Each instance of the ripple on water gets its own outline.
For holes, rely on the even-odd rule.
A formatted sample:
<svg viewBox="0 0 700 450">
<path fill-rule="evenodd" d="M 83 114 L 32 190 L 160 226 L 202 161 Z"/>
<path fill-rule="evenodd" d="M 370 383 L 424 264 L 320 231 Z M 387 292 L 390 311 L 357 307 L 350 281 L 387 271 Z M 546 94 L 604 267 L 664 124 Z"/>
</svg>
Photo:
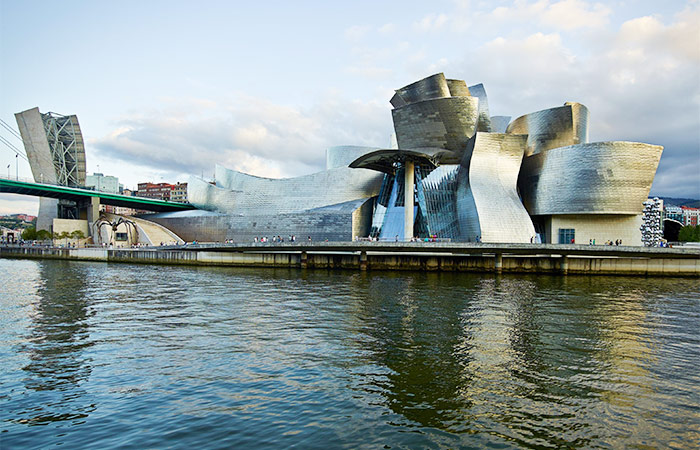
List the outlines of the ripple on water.
<svg viewBox="0 0 700 450">
<path fill-rule="evenodd" d="M 140 266 L 50 261 L 0 261 L 0 357 L 0 417 L 0 448 L 185 448 L 373 447 L 416 448 L 687 446 L 700 440 L 700 378 L 696 369 L 700 356 L 700 291 L 697 280 L 586 277 L 502 276 L 461 274 L 375 273 Z"/>
</svg>

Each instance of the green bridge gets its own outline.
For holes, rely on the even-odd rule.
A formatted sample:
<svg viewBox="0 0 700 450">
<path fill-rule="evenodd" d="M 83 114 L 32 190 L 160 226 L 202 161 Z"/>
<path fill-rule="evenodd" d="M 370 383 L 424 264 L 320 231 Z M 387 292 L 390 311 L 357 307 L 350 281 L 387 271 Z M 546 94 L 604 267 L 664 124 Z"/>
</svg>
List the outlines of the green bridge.
<svg viewBox="0 0 700 450">
<path fill-rule="evenodd" d="M 181 203 L 115 194 L 80 188 L 71 187 L 0 178 L 0 193 L 11 193 L 39 197 L 44 197 L 69 200 L 77 202 L 98 198 L 100 204 L 157 212 L 181 211 L 196 209 L 193 205 L 186 203 Z"/>
</svg>

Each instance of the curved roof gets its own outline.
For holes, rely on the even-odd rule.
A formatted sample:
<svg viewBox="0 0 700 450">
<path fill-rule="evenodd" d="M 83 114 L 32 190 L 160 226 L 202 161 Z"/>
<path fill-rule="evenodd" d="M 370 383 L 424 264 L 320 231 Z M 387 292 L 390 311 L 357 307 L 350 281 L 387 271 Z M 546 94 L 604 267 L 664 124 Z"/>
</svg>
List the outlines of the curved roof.
<svg viewBox="0 0 700 450">
<path fill-rule="evenodd" d="M 555 148 L 587 143 L 588 139 L 588 123 L 589 115 L 588 110 L 583 104 L 568 101 L 565 105 L 534 112 L 518 117 L 507 126 L 506 133 L 511 134 L 528 134 L 525 156 L 529 156 L 550 150 Z"/>
<path fill-rule="evenodd" d="M 642 203 L 647 199 L 663 149 L 662 146 L 641 143 L 621 141 L 609 141 L 574 145 L 552 149 L 524 158 L 520 174 L 519 187 L 523 202 L 531 215 L 580 214 L 640 214 L 643 208 Z"/>
<path fill-rule="evenodd" d="M 426 165 L 434 168 L 440 164 L 451 163 L 455 164 L 459 162 L 459 157 L 456 153 L 440 148 L 429 147 L 431 148 L 399 149 L 381 149 L 361 156 L 350 163 L 349 167 L 369 169 L 387 173 L 393 172 L 395 163 L 410 160 L 422 165 Z"/>
</svg>

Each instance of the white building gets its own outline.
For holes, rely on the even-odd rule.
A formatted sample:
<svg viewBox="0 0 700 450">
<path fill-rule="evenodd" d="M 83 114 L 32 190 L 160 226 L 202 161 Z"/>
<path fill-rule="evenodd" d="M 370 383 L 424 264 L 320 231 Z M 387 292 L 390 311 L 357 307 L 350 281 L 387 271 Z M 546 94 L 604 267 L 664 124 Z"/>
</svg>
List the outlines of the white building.
<svg viewBox="0 0 700 450">
<path fill-rule="evenodd" d="M 86 186 L 94 188 L 96 191 L 119 194 L 119 182 L 117 177 L 111 176 L 106 176 L 101 173 L 94 173 L 91 175 L 86 175 Z"/>
</svg>

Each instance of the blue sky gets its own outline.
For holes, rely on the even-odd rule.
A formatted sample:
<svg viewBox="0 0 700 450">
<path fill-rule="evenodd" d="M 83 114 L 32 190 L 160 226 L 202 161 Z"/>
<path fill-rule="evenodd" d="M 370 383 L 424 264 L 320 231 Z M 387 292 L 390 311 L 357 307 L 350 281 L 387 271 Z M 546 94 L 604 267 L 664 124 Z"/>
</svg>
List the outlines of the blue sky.
<svg viewBox="0 0 700 450">
<path fill-rule="evenodd" d="M 260 176 L 281 177 L 310 173 L 323 169 L 327 146 L 348 144 L 388 146 L 392 129 L 389 99 L 395 89 L 436 72 L 486 86 L 491 114 L 517 116 L 576 100 L 590 108 L 590 141 L 629 140 L 663 145 L 665 149 L 651 194 L 700 198 L 700 3 L 696 1 L 634 1 L 588 2 L 581 0 L 382 2 L 333 2 L 127 1 L 117 2 L 0 0 L 0 118 L 15 126 L 14 113 L 37 106 L 43 111 L 78 115 L 86 144 L 88 170 L 117 176 L 128 188 L 142 181 L 185 181 L 189 175 L 212 175 L 216 163 Z M 0 213 L 36 211 L 37 200 L 16 196 L 0 195 Z M 0 143 L 0 169 L 14 171 L 14 154 Z M 30 177 L 29 165 L 20 163 L 19 176 Z M 21 147 L 11 135 L 0 128 L 0 135 Z"/>
</svg>

